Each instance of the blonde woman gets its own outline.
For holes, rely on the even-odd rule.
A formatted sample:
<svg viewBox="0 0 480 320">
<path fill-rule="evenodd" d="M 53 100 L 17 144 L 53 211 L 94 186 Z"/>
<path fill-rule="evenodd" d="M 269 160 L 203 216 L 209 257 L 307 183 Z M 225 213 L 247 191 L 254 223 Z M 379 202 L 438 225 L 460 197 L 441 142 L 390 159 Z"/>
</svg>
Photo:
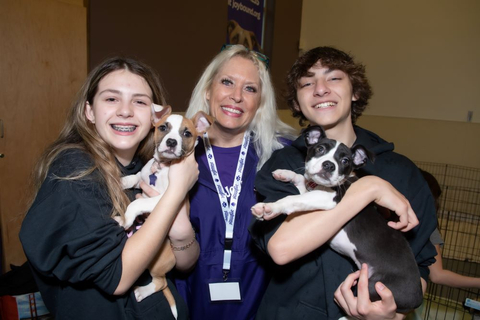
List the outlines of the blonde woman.
<svg viewBox="0 0 480 320">
<path fill-rule="evenodd" d="M 268 59 L 263 55 L 239 45 L 226 46 L 212 61 L 206 69 L 194 89 L 186 115 L 190 116 L 201 110 L 215 117 L 216 121 L 196 147 L 195 156 L 199 165 L 199 180 L 190 193 L 190 219 L 196 231 L 201 250 L 199 260 L 193 272 L 181 275 L 176 281 L 178 290 L 186 299 L 192 319 L 241 320 L 253 319 L 269 279 L 266 257 L 261 255 L 253 248 L 248 230 L 252 217 L 250 209 L 257 201 L 253 183 L 257 171 L 276 149 L 280 149 L 294 133 L 293 129 L 281 122 L 277 115 L 274 94 L 268 70 Z"/>
</svg>

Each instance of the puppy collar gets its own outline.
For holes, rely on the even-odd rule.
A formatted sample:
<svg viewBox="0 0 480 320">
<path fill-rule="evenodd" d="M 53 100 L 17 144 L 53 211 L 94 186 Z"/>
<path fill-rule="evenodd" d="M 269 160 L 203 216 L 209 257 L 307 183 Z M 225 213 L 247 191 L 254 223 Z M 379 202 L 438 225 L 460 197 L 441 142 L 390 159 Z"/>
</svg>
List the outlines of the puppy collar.
<svg viewBox="0 0 480 320">
<path fill-rule="evenodd" d="M 315 190 L 318 185 L 318 184 L 311 180 L 307 180 L 306 183 L 306 189 L 309 191 Z"/>
<path fill-rule="evenodd" d="M 155 159 L 153 163 L 152 162 L 151 171 L 149 177 L 149 184 L 155 186 L 156 184 L 157 177 L 156 174 L 162 167 L 164 167 L 161 162 L 159 162 Z"/>
</svg>

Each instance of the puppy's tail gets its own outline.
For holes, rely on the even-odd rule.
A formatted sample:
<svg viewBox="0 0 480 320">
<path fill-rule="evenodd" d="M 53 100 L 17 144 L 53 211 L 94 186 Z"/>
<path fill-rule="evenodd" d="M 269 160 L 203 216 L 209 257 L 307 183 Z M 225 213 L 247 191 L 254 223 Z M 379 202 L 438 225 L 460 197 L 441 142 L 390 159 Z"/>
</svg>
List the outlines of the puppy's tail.
<svg viewBox="0 0 480 320">
<path fill-rule="evenodd" d="M 171 291 L 167 285 L 163 291 L 164 294 L 170 306 L 172 313 L 176 320 L 177 318 L 178 320 L 178 312 L 176 307 L 176 303 L 173 295 Z"/>
</svg>

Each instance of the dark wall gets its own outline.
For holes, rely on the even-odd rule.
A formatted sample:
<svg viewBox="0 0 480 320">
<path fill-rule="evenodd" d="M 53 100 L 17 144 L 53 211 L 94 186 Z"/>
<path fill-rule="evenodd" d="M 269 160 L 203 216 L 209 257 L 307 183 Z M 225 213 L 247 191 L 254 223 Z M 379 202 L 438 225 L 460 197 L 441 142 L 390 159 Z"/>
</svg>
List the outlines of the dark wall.
<svg viewBox="0 0 480 320">
<path fill-rule="evenodd" d="M 226 41 L 227 0 L 215 0 L 201 1 L 195 0 L 173 1 L 143 0 L 134 2 L 127 0 L 88 1 L 89 70 L 104 59 L 113 55 L 125 55 L 132 56 L 147 63 L 158 70 L 168 93 L 167 102 L 173 106 L 174 111 L 185 111 L 193 88 L 204 69 Z M 298 45 L 300 33 L 301 9 L 301 1 L 276 0 L 274 4 L 274 17 L 268 16 L 269 22 L 273 22 L 273 41 L 271 41 L 271 74 L 279 96 L 283 87 L 285 75 L 298 54 Z M 285 109 L 283 99 L 279 98 L 279 107 Z"/>
</svg>

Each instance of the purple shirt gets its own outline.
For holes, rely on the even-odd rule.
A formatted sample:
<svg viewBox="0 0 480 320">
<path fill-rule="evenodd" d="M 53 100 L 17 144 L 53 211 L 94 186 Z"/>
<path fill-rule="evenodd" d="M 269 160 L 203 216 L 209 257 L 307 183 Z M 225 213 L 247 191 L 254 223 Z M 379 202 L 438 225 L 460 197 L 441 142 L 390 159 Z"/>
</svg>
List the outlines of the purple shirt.
<svg viewBox="0 0 480 320">
<path fill-rule="evenodd" d="M 225 233 L 225 225 L 218 195 L 209 170 L 202 141 L 200 140 L 196 150 L 196 157 L 200 171 L 199 180 L 190 192 L 191 205 L 190 210 L 190 219 L 197 233 L 197 239 L 200 245 L 200 257 L 194 270 L 186 276 L 177 276 L 176 282 L 178 290 L 187 302 L 192 320 L 224 319 L 233 320 L 241 320 L 254 319 L 259 304 L 262 298 L 269 280 L 265 271 L 267 257 L 258 251 L 252 242 L 248 229 L 253 217 L 250 208 L 257 202 L 254 190 L 254 181 L 258 160 L 252 144 L 249 148 L 243 175 L 242 186 L 235 219 L 232 251 L 231 268 L 227 281 L 239 281 L 242 301 L 228 302 L 211 302 L 208 284 L 212 282 L 222 282 L 222 274 Z M 212 147 L 223 188 L 233 185 L 233 177 L 241 147 L 227 148 Z"/>
</svg>

